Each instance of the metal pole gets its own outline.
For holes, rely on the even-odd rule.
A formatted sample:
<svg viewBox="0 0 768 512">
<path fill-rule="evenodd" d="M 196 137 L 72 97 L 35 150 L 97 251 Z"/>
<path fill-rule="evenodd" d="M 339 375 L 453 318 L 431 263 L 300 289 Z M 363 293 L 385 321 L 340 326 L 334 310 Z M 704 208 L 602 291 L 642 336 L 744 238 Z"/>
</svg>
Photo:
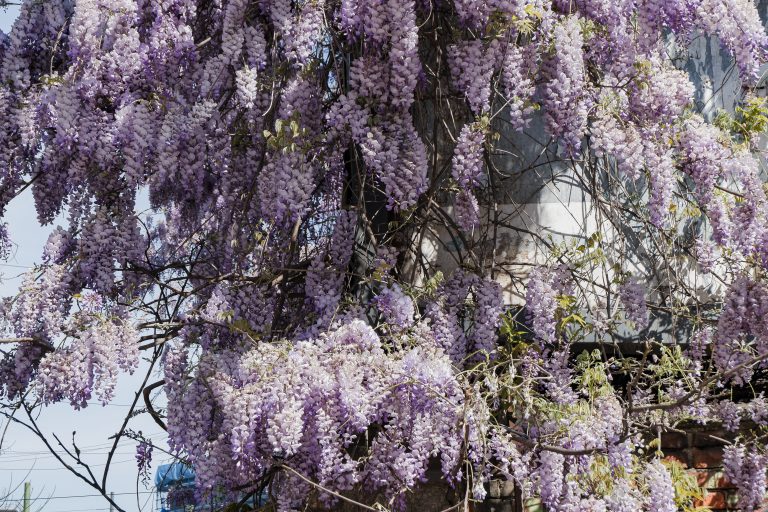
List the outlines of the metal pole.
<svg viewBox="0 0 768 512">
<path fill-rule="evenodd" d="M 25 482 L 24 486 L 23 507 L 23 512 L 30 512 L 31 490 L 31 486 L 30 482 Z"/>
<path fill-rule="evenodd" d="M 110 506 L 109 508 L 110 512 L 114 512 L 114 504 L 113 506 L 114 498 L 114 492 L 110 492 Z"/>
</svg>

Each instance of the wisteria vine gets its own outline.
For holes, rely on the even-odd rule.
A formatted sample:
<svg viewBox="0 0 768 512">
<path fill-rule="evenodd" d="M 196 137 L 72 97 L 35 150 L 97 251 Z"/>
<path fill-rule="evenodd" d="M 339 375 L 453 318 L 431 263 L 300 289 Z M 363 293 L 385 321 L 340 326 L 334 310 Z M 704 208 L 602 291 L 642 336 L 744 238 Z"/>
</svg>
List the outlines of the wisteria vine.
<svg viewBox="0 0 768 512">
<path fill-rule="evenodd" d="M 3 301 L 0 389 L 4 411 L 68 402 L 76 409 L 111 400 L 119 373 L 135 371 L 143 354 L 152 364 L 143 387 L 146 411 L 167 433 L 172 454 L 195 468 L 197 499 L 267 495 L 278 510 L 331 509 L 346 501 L 373 510 L 416 510 L 412 496 L 424 486 L 439 485 L 455 510 L 486 499 L 495 481 L 512 482 L 517 499 L 539 501 L 549 511 L 691 511 L 700 497 L 662 452 L 659 435 L 692 425 L 721 425 L 726 431 L 723 465 L 743 511 L 758 511 L 766 491 L 768 327 L 768 202 L 762 164 L 762 134 L 768 126 L 768 105 L 753 92 L 768 53 L 768 39 L 755 4 L 748 0 L 429 0 L 46 0 L 23 0 L 11 33 L 0 36 L 0 214 L 29 188 L 41 224 L 54 226 L 39 265 L 27 273 L 17 295 Z M 732 109 L 710 117 L 697 102 L 697 86 L 685 67 L 687 47 L 700 36 L 719 43 L 745 91 Z M 519 191 L 553 188 L 564 173 L 589 210 L 577 234 L 553 238 Z M 142 437 L 135 456 L 146 479 L 154 445 Z M 168 407 L 155 409 L 149 390 L 163 388 Z M 7 256 L 12 242 L 0 224 L 0 254 Z M 582 214 L 569 203 L 561 221 Z M 156 363 L 162 374 L 148 382 Z M 510 237 L 528 241 L 512 248 Z"/>
</svg>

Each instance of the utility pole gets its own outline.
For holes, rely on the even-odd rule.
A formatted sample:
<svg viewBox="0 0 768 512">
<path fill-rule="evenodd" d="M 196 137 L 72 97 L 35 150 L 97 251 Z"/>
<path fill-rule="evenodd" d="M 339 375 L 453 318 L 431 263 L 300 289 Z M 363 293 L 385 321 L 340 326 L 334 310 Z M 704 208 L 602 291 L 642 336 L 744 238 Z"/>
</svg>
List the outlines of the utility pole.
<svg viewBox="0 0 768 512">
<path fill-rule="evenodd" d="M 114 498 L 114 492 L 110 492 L 110 506 L 109 508 L 110 512 L 114 512 L 114 504 L 113 506 Z"/>
<path fill-rule="evenodd" d="M 23 505 L 23 512 L 30 512 L 31 490 L 31 486 L 30 482 L 25 482 L 24 486 Z"/>
</svg>

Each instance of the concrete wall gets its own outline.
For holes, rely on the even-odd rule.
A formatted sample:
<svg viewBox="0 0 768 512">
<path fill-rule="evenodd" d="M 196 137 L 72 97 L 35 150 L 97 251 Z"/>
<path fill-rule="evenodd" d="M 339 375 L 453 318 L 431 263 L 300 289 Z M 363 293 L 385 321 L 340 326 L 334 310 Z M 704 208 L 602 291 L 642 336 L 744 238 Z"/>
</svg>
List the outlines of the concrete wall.
<svg viewBox="0 0 768 512">
<path fill-rule="evenodd" d="M 580 244 L 593 233 L 600 232 L 608 247 L 619 234 L 595 207 L 591 197 L 578 181 L 586 171 L 561 159 L 545 130 L 541 116 L 537 115 L 525 133 L 516 132 L 502 119 L 493 124 L 500 137 L 498 154 L 490 158 L 503 175 L 503 184 L 496 194 L 497 210 L 494 214 L 506 217 L 508 226 L 499 228 L 492 247 L 482 248 L 486 253 L 494 251 L 496 263 L 495 278 L 504 286 L 506 303 L 514 305 L 523 304 L 526 276 L 531 266 L 551 259 L 551 244 Z M 710 120 L 721 108 L 731 112 L 743 92 L 733 60 L 714 37 L 696 36 L 687 50 L 676 50 L 673 40 L 668 45 L 678 67 L 688 72 L 695 86 L 695 108 Z M 622 267 L 648 279 L 650 288 L 664 287 L 667 277 L 654 257 L 655 250 L 649 236 L 639 230 L 638 226 L 626 224 L 621 228 L 625 247 L 611 247 L 615 252 L 607 257 L 621 258 Z M 448 240 L 445 232 L 436 227 L 436 235 L 424 237 L 421 244 L 423 255 L 439 269 L 448 274 L 457 267 L 456 253 L 464 249 L 460 243 Z M 713 276 L 701 272 L 693 261 L 679 260 L 674 269 L 675 277 L 683 276 L 704 302 L 717 289 L 718 282 Z M 594 268 L 594 279 L 603 285 L 608 285 L 613 277 L 609 264 Z M 764 23 L 768 16 L 768 0 L 759 0 L 759 10 Z M 595 289 L 595 304 L 605 306 L 606 297 L 600 297 Z M 688 229 L 702 229 L 694 225 Z"/>
</svg>

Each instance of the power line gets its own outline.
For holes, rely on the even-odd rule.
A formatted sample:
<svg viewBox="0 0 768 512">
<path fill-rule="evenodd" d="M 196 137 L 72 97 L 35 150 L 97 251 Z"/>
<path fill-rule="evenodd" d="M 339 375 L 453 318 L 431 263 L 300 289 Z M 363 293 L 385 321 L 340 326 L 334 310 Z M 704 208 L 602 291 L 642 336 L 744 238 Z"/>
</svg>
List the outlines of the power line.
<svg viewBox="0 0 768 512">
<path fill-rule="evenodd" d="M 39 500 L 48 499 L 66 499 L 81 498 L 96 497 L 105 498 L 105 496 L 101 494 L 91 494 L 87 495 L 81 495 L 59 496 L 53 496 L 46 498 L 38 498 Z M 133 492 L 114 493 L 114 496 L 128 495 L 145 494 L 155 494 L 155 491 L 131 491 Z"/>
<path fill-rule="evenodd" d="M 23 451 L 9 450 L 0 452 L 0 466 L 5 463 L 10 463 L 41 460 L 42 459 L 52 459 L 57 457 L 48 450 L 39 451 Z M 114 443 L 108 442 L 101 445 L 92 445 L 88 447 L 81 448 L 79 453 L 87 455 L 97 455 L 101 454 L 106 455 L 108 451 L 107 448 L 111 448 Z M 121 447 L 128 447 L 137 441 L 130 438 L 123 438 L 117 445 Z M 167 439 L 167 434 L 160 436 L 144 436 L 157 442 Z M 125 455 L 134 455 L 135 451 L 115 451 L 114 454 Z M 59 457 L 67 458 L 68 454 L 64 452 L 56 452 Z M 162 446 L 158 442 L 157 446 Z"/>
<path fill-rule="evenodd" d="M 85 445 L 80 447 L 81 451 L 96 449 L 107 447 L 113 445 L 113 441 L 105 441 L 105 442 L 89 445 Z M 163 439 L 168 436 L 167 432 L 163 431 L 158 432 L 143 434 L 145 438 L 152 439 Z M 46 454 L 51 452 L 47 450 L 43 450 L 41 451 L 17 451 L 17 453 L 41 453 Z M 120 442 L 127 442 L 134 440 L 124 435 Z"/>
<path fill-rule="evenodd" d="M 45 456 L 49 455 L 54 456 L 49 450 L 9 450 L 0 452 L 0 458 L 7 455 L 24 456 L 33 456 L 38 455 Z M 111 446 L 111 443 L 106 446 L 84 449 L 86 448 L 80 448 L 80 453 L 98 453 Z M 132 439 L 127 439 L 126 442 L 130 444 L 130 442 L 136 442 Z M 118 446 L 123 448 L 125 447 L 121 442 Z M 63 455 L 66 452 L 55 452 Z"/>
<path fill-rule="evenodd" d="M 64 499 L 87 498 L 94 497 L 105 498 L 105 496 L 101 494 L 88 494 L 86 495 L 79 495 L 57 496 L 50 496 L 46 497 L 42 496 L 32 499 L 32 502 L 37 501 L 45 501 L 55 499 Z M 156 494 L 156 491 L 130 491 L 132 492 L 113 493 L 114 496 L 134 495 L 139 494 Z M 10 499 L 6 501 L 21 501 L 21 499 Z"/>
<path fill-rule="evenodd" d="M 33 456 L 21 457 L 16 457 L 6 458 L 2 455 L 0 455 L 0 465 L 7 463 L 31 461 L 36 461 L 42 459 L 56 458 L 53 454 L 48 453 L 37 456 L 33 454 L 27 454 L 17 453 L 14 455 L 31 455 Z M 80 455 L 96 455 L 101 454 L 108 455 L 105 451 L 101 450 L 95 451 L 86 451 L 80 450 Z M 114 455 L 128 455 L 135 454 L 135 451 L 115 451 Z M 60 456 L 64 457 L 68 454 L 63 453 L 59 453 Z"/>
<path fill-rule="evenodd" d="M 46 510 L 45 512 L 93 512 L 98 511 L 102 512 L 104 511 L 104 507 L 100 507 L 98 508 L 94 508 L 84 509 L 80 508 L 76 509 L 61 510 L 51 511 Z"/>
<path fill-rule="evenodd" d="M 0 467 L 5 471 L 51 471 L 68 470 L 62 466 L 55 468 L 36 468 L 32 467 L 24 468 L 14 468 Z M 119 464 L 129 462 L 135 462 L 135 459 L 128 459 L 126 460 L 118 461 L 114 461 L 109 464 Z M 86 464 L 90 467 L 102 467 L 108 465 L 105 463 L 100 464 Z"/>
</svg>

